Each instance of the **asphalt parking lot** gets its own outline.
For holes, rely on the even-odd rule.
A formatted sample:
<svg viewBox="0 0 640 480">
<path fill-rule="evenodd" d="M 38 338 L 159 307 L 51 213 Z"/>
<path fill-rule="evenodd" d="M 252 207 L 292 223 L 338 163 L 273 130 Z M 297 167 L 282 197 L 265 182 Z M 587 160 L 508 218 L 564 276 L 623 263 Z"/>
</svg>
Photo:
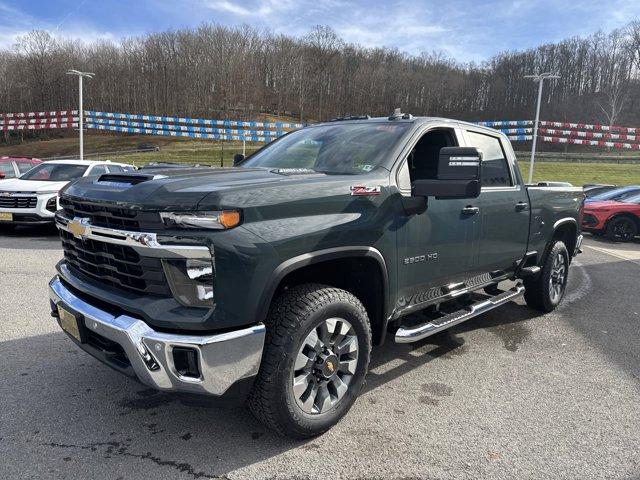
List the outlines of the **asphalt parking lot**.
<svg viewBox="0 0 640 480">
<path fill-rule="evenodd" d="M 53 229 L 0 233 L 0 436 L 0 478 L 156 479 L 229 478 L 325 478 L 524 479 L 528 478 L 571 479 L 640 478 L 640 242 L 618 246 L 598 239 L 587 239 L 585 252 L 573 263 L 565 304 L 544 317 L 520 303 L 508 305 L 419 344 L 401 346 L 390 342 L 373 353 L 371 371 L 364 393 L 345 419 L 323 437 L 296 443 L 272 434 L 239 406 L 224 406 L 158 393 L 120 375 L 78 350 L 50 318 L 46 287 L 61 253 Z"/>
</svg>

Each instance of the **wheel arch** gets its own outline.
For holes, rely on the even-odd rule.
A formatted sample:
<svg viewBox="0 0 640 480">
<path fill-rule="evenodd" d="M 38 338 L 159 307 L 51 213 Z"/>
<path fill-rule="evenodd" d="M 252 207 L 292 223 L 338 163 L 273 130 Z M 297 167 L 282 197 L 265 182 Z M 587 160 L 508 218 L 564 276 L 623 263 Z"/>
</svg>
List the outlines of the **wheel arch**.
<svg viewBox="0 0 640 480">
<path fill-rule="evenodd" d="M 387 266 L 383 255 L 376 248 L 364 246 L 338 247 L 303 254 L 282 262 L 273 272 L 261 296 L 258 314 L 258 319 L 263 322 L 268 314 L 270 306 L 276 296 L 288 288 L 304 283 L 320 283 L 344 289 L 355 295 L 363 304 L 370 318 L 374 344 L 379 345 L 384 341 L 387 325 L 389 298 L 389 280 Z"/>
<path fill-rule="evenodd" d="M 543 264 L 550 249 L 554 242 L 558 240 L 562 241 L 565 245 L 568 251 L 570 259 L 572 258 L 577 243 L 579 230 L 577 220 L 571 216 L 566 218 L 563 218 L 555 222 L 553 232 L 550 239 L 545 248 L 544 254 L 540 260 L 540 264 Z"/>
<path fill-rule="evenodd" d="M 639 231 L 640 231 L 640 217 L 639 217 L 631 212 L 624 211 L 620 212 L 617 212 L 610 216 L 605 222 L 603 231 L 604 230 L 605 232 L 611 222 L 621 217 L 628 218 L 634 221 Z"/>
</svg>

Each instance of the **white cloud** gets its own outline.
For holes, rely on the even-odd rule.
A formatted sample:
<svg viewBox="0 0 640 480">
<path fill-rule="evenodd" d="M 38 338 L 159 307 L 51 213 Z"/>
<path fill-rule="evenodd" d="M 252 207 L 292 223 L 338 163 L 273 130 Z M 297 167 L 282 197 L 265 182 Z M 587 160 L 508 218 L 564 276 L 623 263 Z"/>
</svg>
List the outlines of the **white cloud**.
<svg viewBox="0 0 640 480">
<path fill-rule="evenodd" d="M 204 0 L 204 6 L 209 9 L 242 17 L 252 16 L 265 17 L 288 10 L 295 8 L 299 4 L 291 0 L 258 0 L 253 7 L 244 6 L 231 0 Z"/>
</svg>

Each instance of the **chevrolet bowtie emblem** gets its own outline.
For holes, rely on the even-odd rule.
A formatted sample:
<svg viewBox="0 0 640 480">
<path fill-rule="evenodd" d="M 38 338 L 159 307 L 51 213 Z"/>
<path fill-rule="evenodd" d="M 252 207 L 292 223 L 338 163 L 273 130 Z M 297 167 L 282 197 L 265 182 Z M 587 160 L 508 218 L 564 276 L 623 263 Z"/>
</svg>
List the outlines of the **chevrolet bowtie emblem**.
<svg viewBox="0 0 640 480">
<path fill-rule="evenodd" d="M 85 238 L 86 233 L 87 231 L 87 227 L 89 219 L 85 218 L 75 218 L 69 221 L 67 225 L 68 228 L 75 238 L 81 239 Z"/>
</svg>

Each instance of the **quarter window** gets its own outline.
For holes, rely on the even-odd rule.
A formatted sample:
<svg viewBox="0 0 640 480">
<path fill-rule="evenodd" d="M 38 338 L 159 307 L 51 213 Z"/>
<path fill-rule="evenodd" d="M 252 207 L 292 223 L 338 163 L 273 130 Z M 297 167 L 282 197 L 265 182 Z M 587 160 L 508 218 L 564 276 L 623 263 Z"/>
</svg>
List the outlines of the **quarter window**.
<svg viewBox="0 0 640 480">
<path fill-rule="evenodd" d="M 491 187 L 512 186 L 508 163 L 503 149 L 500 142 L 499 138 L 475 132 L 467 131 L 471 147 L 477 147 L 482 153 L 482 186 Z"/>
<path fill-rule="evenodd" d="M 18 169 L 20 173 L 21 174 L 25 173 L 35 166 L 34 164 L 27 162 L 17 162 Z"/>
<path fill-rule="evenodd" d="M 91 177 L 92 176 L 96 176 L 101 175 L 107 173 L 107 171 L 106 166 L 102 165 L 96 165 L 98 166 L 94 166 L 90 172 Z"/>
</svg>

